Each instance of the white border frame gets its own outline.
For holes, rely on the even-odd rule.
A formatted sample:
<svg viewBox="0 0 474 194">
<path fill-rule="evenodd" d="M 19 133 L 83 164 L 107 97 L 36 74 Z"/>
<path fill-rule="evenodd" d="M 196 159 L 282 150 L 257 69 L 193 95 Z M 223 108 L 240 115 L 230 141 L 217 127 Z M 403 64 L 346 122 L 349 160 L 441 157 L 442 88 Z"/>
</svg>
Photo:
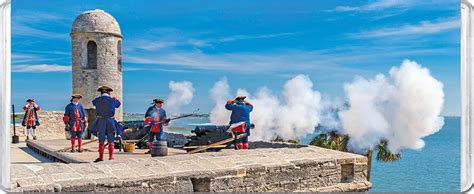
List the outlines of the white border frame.
<svg viewBox="0 0 474 194">
<path fill-rule="evenodd" d="M 461 6 L 460 10 L 461 16 L 461 38 L 460 36 L 461 47 L 460 51 L 461 57 L 461 131 L 461 191 L 467 191 L 471 189 L 473 184 L 472 176 L 473 170 L 472 152 L 473 148 L 472 140 L 474 136 L 471 129 L 473 126 L 474 109 L 473 105 L 474 97 L 473 93 L 474 79 L 472 78 L 473 72 L 472 60 L 474 56 L 472 48 L 474 45 L 474 35 L 473 33 L 474 27 L 472 23 L 474 18 L 473 12 L 474 8 L 473 4 L 474 0 L 461 0 Z"/>
<path fill-rule="evenodd" d="M 461 191 L 467 191 L 473 186 L 472 177 L 473 172 L 472 165 L 472 152 L 474 144 L 470 141 L 474 135 L 471 130 L 474 114 L 473 115 L 474 108 L 473 104 L 474 96 L 472 93 L 474 85 L 472 62 L 474 55 L 472 48 L 474 41 L 474 36 L 473 32 L 474 28 L 472 24 L 474 15 L 472 13 L 474 9 L 474 0 L 461 0 L 461 56 L 461 152 Z M 10 146 L 11 140 L 10 129 L 11 121 L 10 117 L 11 107 L 11 41 L 11 0 L 0 0 L 0 130 L 0 189 L 8 191 L 10 188 L 10 173 L 11 163 Z"/>
<path fill-rule="evenodd" d="M 11 45 L 11 23 L 10 25 L 11 17 L 11 0 L 0 0 L 0 166 L 0 189 L 9 191 L 10 187 L 10 175 L 11 161 L 10 148 L 11 140 L 10 133 L 11 91 Z"/>
</svg>

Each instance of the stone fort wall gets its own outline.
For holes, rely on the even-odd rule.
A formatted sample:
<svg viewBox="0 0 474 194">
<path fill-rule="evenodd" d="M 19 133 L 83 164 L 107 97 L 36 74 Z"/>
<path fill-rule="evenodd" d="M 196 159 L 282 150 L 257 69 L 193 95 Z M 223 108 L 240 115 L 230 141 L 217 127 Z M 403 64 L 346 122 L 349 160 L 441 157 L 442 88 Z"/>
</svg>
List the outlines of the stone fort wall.
<svg viewBox="0 0 474 194">
<path fill-rule="evenodd" d="M 139 158 L 92 163 L 70 164 L 59 163 L 39 164 L 20 164 L 12 165 L 12 192 L 44 191 L 49 192 L 191 192 L 280 192 L 284 191 L 317 192 L 368 191 L 372 185 L 367 179 L 367 158 L 363 156 L 310 146 L 301 148 L 265 148 L 235 151 L 231 150 L 193 154 L 185 154 L 162 157 L 148 158 Z"/>
<path fill-rule="evenodd" d="M 64 126 L 63 119 L 64 111 L 38 111 L 38 115 L 41 125 L 37 127 L 37 138 L 47 140 L 57 139 L 61 139 L 65 138 Z M 26 128 L 21 125 L 21 120 L 17 119 L 16 126 L 16 134 L 20 137 L 20 141 L 24 141 L 26 137 Z M 10 129 L 11 129 L 11 135 L 13 135 L 13 124 Z"/>
</svg>

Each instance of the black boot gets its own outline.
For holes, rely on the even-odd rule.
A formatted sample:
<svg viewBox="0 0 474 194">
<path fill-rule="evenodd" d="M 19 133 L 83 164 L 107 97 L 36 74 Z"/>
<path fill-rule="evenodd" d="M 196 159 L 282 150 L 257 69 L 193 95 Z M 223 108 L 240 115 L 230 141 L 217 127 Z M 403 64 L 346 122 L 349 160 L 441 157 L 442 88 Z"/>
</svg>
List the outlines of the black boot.
<svg viewBox="0 0 474 194">
<path fill-rule="evenodd" d="M 34 135 L 33 140 L 37 140 L 36 135 L 35 137 Z"/>
</svg>

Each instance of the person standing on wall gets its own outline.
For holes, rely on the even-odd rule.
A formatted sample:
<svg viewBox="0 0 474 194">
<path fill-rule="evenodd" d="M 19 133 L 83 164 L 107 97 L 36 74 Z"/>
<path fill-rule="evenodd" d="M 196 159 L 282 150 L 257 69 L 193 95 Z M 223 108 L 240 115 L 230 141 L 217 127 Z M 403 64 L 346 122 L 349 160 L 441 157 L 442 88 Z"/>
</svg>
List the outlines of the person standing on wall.
<svg viewBox="0 0 474 194">
<path fill-rule="evenodd" d="M 79 141 L 78 142 L 78 147 L 77 151 L 82 153 L 82 137 L 84 132 L 88 126 L 88 120 L 85 113 L 84 109 L 79 100 L 83 97 L 79 94 L 74 94 L 70 97 L 72 97 L 71 102 L 66 106 L 64 115 L 63 120 L 66 126 L 66 130 L 70 131 L 71 136 L 70 141 L 71 139 L 71 152 L 75 152 L 75 140 Z"/>
<path fill-rule="evenodd" d="M 102 86 L 96 91 L 100 92 L 100 96 L 94 99 L 92 103 L 96 108 L 97 115 L 96 119 L 94 123 L 93 130 L 94 135 L 99 138 L 99 147 L 98 151 L 100 156 L 93 162 L 98 162 L 103 161 L 103 157 L 105 148 L 105 140 L 107 139 L 108 142 L 109 160 L 113 160 L 115 134 L 118 130 L 117 128 L 118 124 L 114 117 L 115 115 L 115 110 L 121 106 L 121 102 L 116 98 L 111 96 L 112 89 L 106 86 Z"/>
<path fill-rule="evenodd" d="M 157 141 L 162 141 L 165 139 L 163 138 L 164 132 L 164 127 L 162 126 L 167 126 L 171 120 L 166 117 L 166 111 L 162 108 L 164 101 L 163 99 L 154 99 L 152 103 L 153 105 L 149 107 L 145 114 L 145 124 L 149 126 L 150 126 L 150 130 L 148 142 L 149 144 L 149 150 L 144 154 L 150 154 L 152 149 L 152 145 L 155 137 Z"/>
<path fill-rule="evenodd" d="M 36 104 L 34 99 L 28 99 L 27 101 L 28 105 L 27 103 L 23 108 L 25 112 L 24 117 L 22 122 L 22 126 L 26 127 L 26 140 L 29 140 L 30 130 L 31 128 L 32 130 L 32 135 L 34 140 L 38 139 L 37 138 L 36 133 L 36 127 L 40 125 L 37 112 L 41 109 L 39 105 Z"/>
<path fill-rule="evenodd" d="M 241 134 L 246 133 L 246 137 L 238 139 L 236 139 L 237 149 L 249 149 L 248 138 L 250 135 L 250 129 L 251 125 L 250 120 L 250 113 L 253 109 L 253 105 L 245 100 L 246 96 L 239 96 L 232 100 L 228 100 L 225 106 L 226 109 L 232 111 L 230 121 L 230 128 L 233 133 L 237 136 Z"/>
</svg>

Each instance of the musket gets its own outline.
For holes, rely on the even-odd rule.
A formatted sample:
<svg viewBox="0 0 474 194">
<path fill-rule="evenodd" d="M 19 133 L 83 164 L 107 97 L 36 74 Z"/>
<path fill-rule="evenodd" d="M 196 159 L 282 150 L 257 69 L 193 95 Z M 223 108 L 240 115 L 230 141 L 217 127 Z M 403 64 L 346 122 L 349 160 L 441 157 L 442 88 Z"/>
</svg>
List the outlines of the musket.
<svg viewBox="0 0 474 194">
<path fill-rule="evenodd" d="M 197 115 L 197 111 L 198 113 L 200 109 L 199 108 L 197 109 L 190 114 L 183 115 L 169 119 L 171 122 L 171 120 L 175 120 L 184 118 L 193 116 Z M 145 136 L 138 140 L 138 142 L 140 142 L 147 138 L 149 135 L 149 133 L 145 135 Z M 167 122 L 165 121 L 161 121 L 156 124 L 162 124 Z M 150 125 L 145 125 L 145 127 L 147 127 Z"/>
</svg>

